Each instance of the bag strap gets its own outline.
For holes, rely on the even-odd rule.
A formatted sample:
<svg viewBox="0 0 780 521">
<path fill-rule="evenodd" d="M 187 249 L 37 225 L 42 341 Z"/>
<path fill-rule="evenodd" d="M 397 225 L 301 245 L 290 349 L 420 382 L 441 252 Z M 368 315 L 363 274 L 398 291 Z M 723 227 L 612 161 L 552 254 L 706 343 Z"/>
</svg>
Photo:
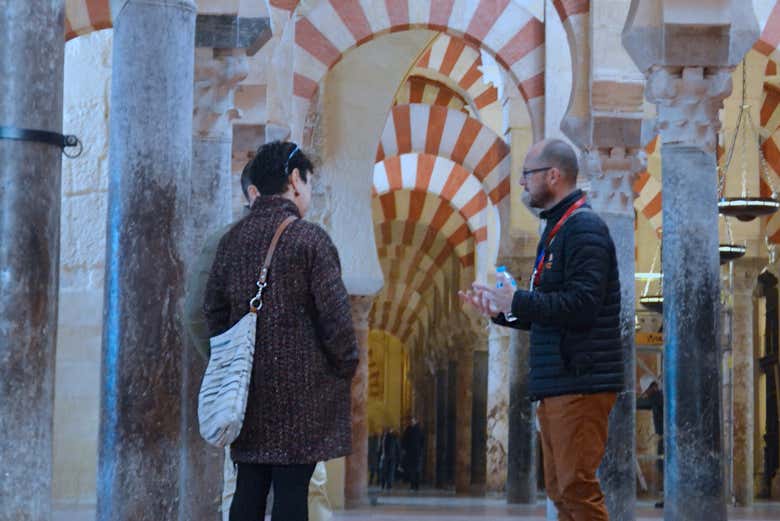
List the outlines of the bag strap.
<svg viewBox="0 0 780 521">
<path fill-rule="evenodd" d="M 267 284 L 267 279 L 268 273 L 273 256 L 279 240 L 285 229 L 294 221 L 298 218 L 294 216 L 288 216 L 278 227 L 273 237 L 261 269 L 259 279 L 256 283 L 258 290 L 257 294 L 249 302 L 250 308 L 250 312 L 257 313 L 262 307 L 262 293 Z"/>
</svg>

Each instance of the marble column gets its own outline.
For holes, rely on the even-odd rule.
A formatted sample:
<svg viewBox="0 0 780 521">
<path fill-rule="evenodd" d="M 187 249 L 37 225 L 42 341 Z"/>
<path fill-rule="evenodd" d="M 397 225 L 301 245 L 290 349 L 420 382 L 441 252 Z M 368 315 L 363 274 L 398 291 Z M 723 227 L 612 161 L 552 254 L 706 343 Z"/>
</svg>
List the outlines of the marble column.
<svg viewBox="0 0 780 521">
<path fill-rule="evenodd" d="M 636 364 L 634 345 L 635 315 L 635 263 L 634 196 L 633 185 L 637 174 L 644 169 L 644 154 L 641 150 L 613 147 L 601 149 L 590 153 L 596 161 L 584 161 L 596 167 L 585 172 L 590 181 L 589 199 L 593 208 L 606 223 L 615 246 L 620 280 L 621 294 L 620 326 L 623 355 L 625 384 L 617 399 L 610 416 L 607 448 L 599 472 L 599 478 L 606 496 L 607 506 L 611 518 L 619 521 L 635 519 L 636 482 L 635 475 L 636 408 L 635 383 Z"/>
<path fill-rule="evenodd" d="M 447 388 L 446 431 L 447 440 L 446 445 L 445 471 L 446 483 L 447 487 L 453 487 L 455 483 L 456 460 L 457 454 L 456 438 L 458 409 L 458 385 L 457 381 L 458 377 L 457 368 L 458 364 L 456 360 L 450 359 L 447 368 Z"/>
<path fill-rule="evenodd" d="M 486 488 L 488 492 L 501 493 L 505 491 L 507 478 L 507 463 L 509 439 L 509 415 L 510 391 L 509 374 L 512 369 L 509 353 L 509 329 L 491 324 L 489 328 L 488 347 L 488 386 L 487 409 L 487 449 Z"/>
<path fill-rule="evenodd" d="M 734 263 L 732 350 L 733 384 L 733 460 L 733 476 L 732 489 L 737 505 L 744 506 L 751 506 L 755 498 L 754 484 L 754 437 L 755 433 L 754 398 L 755 387 L 754 380 L 755 363 L 754 334 L 754 292 L 757 285 L 759 272 L 765 263 L 757 259 L 752 258 L 740 260 Z"/>
<path fill-rule="evenodd" d="M 249 74 L 245 50 L 216 50 L 209 48 L 198 48 L 195 52 L 192 169 L 189 211 L 189 249 L 187 257 L 188 278 L 204 243 L 209 236 L 222 230 L 231 220 L 232 193 L 231 186 L 232 122 L 237 113 L 232 103 L 237 84 Z M 222 496 L 223 451 L 210 446 L 200 437 L 197 413 L 198 391 L 207 364 L 187 339 L 182 355 L 183 383 L 182 431 L 184 436 L 182 450 L 183 465 L 182 486 L 189 500 L 182 504 L 181 512 L 184 519 L 218 519 L 220 504 L 216 499 Z"/>
<path fill-rule="evenodd" d="M 0 459 L 3 463 L 0 480 L 0 520 L 43 521 L 51 518 L 52 451 L 55 357 L 59 269 L 60 175 L 62 154 L 59 147 L 43 143 L 0 139 L 0 264 L 0 418 Z M 60 133 L 62 129 L 64 40 L 64 0 L 0 0 L 0 30 L 3 35 L 3 51 L 0 55 L 0 125 Z"/>
<path fill-rule="evenodd" d="M 435 473 L 434 486 L 439 489 L 443 489 L 447 486 L 446 463 L 448 450 L 447 445 L 448 438 L 447 433 L 448 394 L 448 378 L 447 363 L 445 362 L 436 368 L 435 379 L 436 384 L 435 393 L 435 401 L 436 405 L 435 410 L 436 421 L 435 428 Z"/>
<path fill-rule="evenodd" d="M 484 494 L 486 485 L 487 455 L 487 397 L 488 375 L 488 352 L 485 345 L 481 345 L 474 352 L 472 419 L 471 470 L 472 491 L 479 494 Z"/>
<path fill-rule="evenodd" d="M 473 391 L 473 381 L 474 355 L 472 342 L 467 341 L 462 345 L 458 346 L 458 356 L 456 374 L 456 405 L 455 442 L 455 473 L 454 477 L 456 494 L 467 494 L 471 492 L 471 459 Z"/>
<path fill-rule="evenodd" d="M 509 338 L 509 390 L 510 394 L 508 420 L 509 432 L 507 484 L 507 499 L 508 503 L 535 504 L 537 492 L 537 431 L 535 421 L 535 408 L 528 395 L 530 335 L 527 331 L 511 330 Z"/>
<path fill-rule="evenodd" d="M 352 416 L 352 452 L 346 459 L 345 492 L 345 499 L 347 507 L 353 507 L 365 504 L 368 500 L 367 490 L 368 484 L 368 421 L 366 407 L 368 392 L 368 355 L 369 313 L 373 304 L 374 296 L 354 295 L 350 297 L 352 309 L 352 317 L 359 348 L 359 362 L 357 370 L 352 382 L 351 392 L 352 400 L 351 412 Z"/>
<path fill-rule="evenodd" d="M 182 495 L 182 482 L 191 470 L 182 457 L 182 404 L 184 388 L 183 345 L 184 332 L 179 317 L 183 305 L 192 153 L 194 42 L 196 6 L 193 0 L 128 0 L 114 21 L 114 50 L 110 126 L 110 168 L 102 371 L 102 393 L 97 486 L 97 519 L 101 521 L 183 519 L 187 497 Z"/>
<path fill-rule="evenodd" d="M 509 397 L 507 417 L 508 422 L 507 469 L 506 488 L 508 503 L 531 504 L 536 503 L 537 485 L 537 433 L 534 408 L 528 394 L 530 339 L 530 332 L 504 328 L 508 334 L 507 367 L 507 382 Z M 534 261 L 532 257 L 514 257 L 501 260 L 519 280 L 526 280 Z"/>
<path fill-rule="evenodd" d="M 665 348 L 664 371 L 665 415 L 665 519 L 707 519 L 717 521 L 726 519 L 724 495 L 721 438 L 719 301 L 720 282 L 719 275 L 717 188 L 715 145 L 719 125 L 718 112 L 723 100 L 731 91 L 731 77 L 729 68 L 706 70 L 700 67 L 655 67 L 649 75 L 646 93 L 648 99 L 658 105 L 658 125 L 662 144 L 663 202 L 663 272 Z"/>
<path fill-rule="evenodd" d="M 423 387 L 425 391 L 424 399 L 424 415 L 421 419 L 422 426 L 425 437 L 425 441 L 423 481 L 431 484 L 435 483 L 436 467 L 436 417 L 437 413 L 436 390 L 436 378 L 435 365 L 432 360 L 431 354 L 427 353 L 425 356 L 426 369 L 424 383 Z"/>
</svg>

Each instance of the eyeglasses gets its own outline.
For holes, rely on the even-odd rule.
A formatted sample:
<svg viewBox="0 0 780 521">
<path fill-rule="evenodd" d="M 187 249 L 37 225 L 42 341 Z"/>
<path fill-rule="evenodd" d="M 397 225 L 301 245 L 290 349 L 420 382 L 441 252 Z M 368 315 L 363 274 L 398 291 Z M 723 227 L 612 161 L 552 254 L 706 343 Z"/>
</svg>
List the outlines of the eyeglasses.
<svg viewBox="0 0 780 521">
<path fill-rule="evenodd" d="M 549 166 L 551 167 L 543 167 L 525 170 L 525 168 L 522 172 L 523 178 L 527 178 L 527 176 L 540 172 L 549 170 L 554 167 Z"/>
<path fill-rule="evenodd" d="M 284 164 L 284 171 L 285 177 L 289 176 L 290 172 L 288 171 L 289 167 L 289 163 L 290 161 L 293 157 L 299 150 L 299 146 L 296 144 L 291 152 L 288 157 Z"/>
</svg>

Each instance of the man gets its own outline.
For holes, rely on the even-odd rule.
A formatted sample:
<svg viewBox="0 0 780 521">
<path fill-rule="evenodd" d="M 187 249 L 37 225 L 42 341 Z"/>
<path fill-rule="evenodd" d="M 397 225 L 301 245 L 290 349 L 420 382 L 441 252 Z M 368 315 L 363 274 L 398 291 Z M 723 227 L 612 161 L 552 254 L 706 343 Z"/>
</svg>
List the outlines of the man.
<svg viewBox="0 0 780 521">
<path fill-rule="evenodd" d="M 394 428 L 388 428 L 385 432 L 382 438 L 381 445 L 380 465 L 381 479 L 380 485 L 382 489 L 392 489 L 398 464 L 400 459 L 400 448 L 397 434 Z"/>
<path fill-rule="evenodd" d="M 416 417 L 413 416 L 410 421 L 402 436 L 403 466 L 410 484 L 411 490 L 415 491 L 419 490 L 419 486 L 422 463 L 422 459 L 424 444 L 424 435 Z"/>
<path fill-rule="evenodd" d="M 576 188 L 578 169 L 577 157 L 571 146 L 560 140 L 544 140 L 529 149 L 520 183 L 530 206 L 542 209 L 540 217 L 546 220 L 546 226 L 539 244 L 530 290 L 517 289 L 508 284 L 495 288 L 474 284 L 472 290 L 460 293 L 461 298 L 498 324 L 531 331 L 529 393 L 532 399 L 541 401 L 537 411 L 542 436 L 545 485 L 548 495 L 555 503 L 560 521 L 608 521 L 604 497 L 595 473 L 605 452 L 609 414 L 616 400 L 616 393 L 624 388 L 623 359 L 619 322 L 620 288 L 614 244 L 604 223 L 590 208 L 582 191 Z"/>
</svg>

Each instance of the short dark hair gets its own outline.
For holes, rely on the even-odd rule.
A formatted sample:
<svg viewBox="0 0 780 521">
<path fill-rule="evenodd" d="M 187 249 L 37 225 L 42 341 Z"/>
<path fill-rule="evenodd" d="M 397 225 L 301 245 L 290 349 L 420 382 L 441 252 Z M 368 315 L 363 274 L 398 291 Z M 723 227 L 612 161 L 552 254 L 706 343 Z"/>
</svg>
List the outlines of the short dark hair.
<svg viewBox="0 0 780 521">
<path fill-rule="evenodd" d="M 242 171 L 240 178 L 241 188 L 244 195 L 245 199 L 249 200 L 248 188 L 252 183 L 250 177 L 250 173 L 249 166 L 251 163 L 251 161 L 247 163 Z"/>
<path fill-rule="evenodd" d="M 564 141 L 559 139 L 551 139 L 545 145 L 539 155 L 538 160 L 542 163 L 558 169 L 564 176 L 568 177 L 571 181 L 576 183 L 578 172 L 578 159 L 576 154 L 572 147 Z"/>
<path fill-rule="evenodd" d="M 259 147 L 254 157 L 245 168 L 248 173 L 249 182 L 257 187 L 260 193 L 264 195 L 272 195 L 281 194 L 287 191 L 289 184 L 289 175 L 295 168 L 299 170 L 301 179 L 307 183 L 307 174 L 313 171 L 313 164 L 303 151 L 295 143 L 289 142 L 274 141 L 263 145 Z"/>
</svg>

